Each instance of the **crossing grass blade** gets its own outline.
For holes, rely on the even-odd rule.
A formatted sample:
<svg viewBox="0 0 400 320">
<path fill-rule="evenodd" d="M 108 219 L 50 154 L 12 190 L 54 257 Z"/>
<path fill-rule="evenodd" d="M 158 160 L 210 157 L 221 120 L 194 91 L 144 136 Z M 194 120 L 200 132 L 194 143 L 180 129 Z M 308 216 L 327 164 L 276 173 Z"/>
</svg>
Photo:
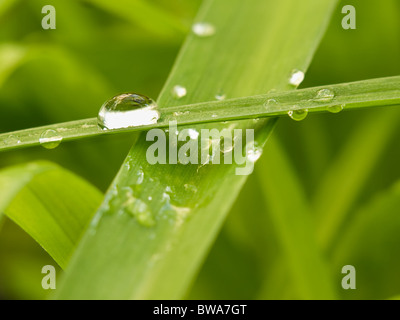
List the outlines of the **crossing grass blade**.
<svg viewBox="0 0 400 320">
<path fill-rule="evenodd" d="M 102 194 L 87 182 L 55 164 L 48 162 L 34 162 L 26 164 L 0 170 L 0 212 L 3 212 L 37 241 L 53 258 L 64 269 L 83 232 L 89 223 L 102 198 Z"/>
<path fill-rule="evenodd" d="M 149 165 L 146 159 L 147 144 L 142 136 L 133 148 L 106 196 L 104 203 L 94 218 L 93 227 L 87 231 L 68 268 L 62 285 L 55 298 L 68 299 L 86 298 L 117 299 L 171 299 L 183 297 L 198 270 L 228 211 L 245 181 L 245 177 L 235 175 L 235 165 L 217 166 Z M 201 38 L 192 34 L 188 36 L 169 78 L 158 100 L 159 106 L 196 103 L 215 99 L 215 95 L 222 91 L 229 98 L 259 94 L 273 89 L 289 90 L 288 78 L 293 69 L 306 70 L 328 23 L 336 2 L 314 0 L 303 2 L 293 0 L 273 1 L 256 0 L 249 4 L 239 0 L 204 1 L 196 21 L 206 21 L 215 25 L 217 32 L 213 37 Z M 256 139 L 260 145 L 264 144 L 276 121 L 259 121 Z M 146 208 L 147 219 L 143 221 L 137 209 L 127 210 L 126 206 L 128 190 L 133 190 L 136 203 L 141 209 Z M 177 101 L 170 92 L 176 84 L 186 86 L 188 95 Z M 236 128 L 250 128 L 255 126 L 254 121 L 236 123 Z M 223 128 L 227 125 L 207 125 L 203 128 Z M 138 185 L 138 175 L 142 177 Z"/>
<path fill-rule="evenodd" d="M 400 244 L 400 239 L 398 235 L 398 231 L 400 227 L 400 217 L 398 213 L 398 209 L 400 205 L 400 182 L 397 182 L 391 187 L 375 196 L 356 210 L 353 218 L 349 221 L 346 229 L 343 235 L 338 241 L 333 253 L 333 265 L 338 271 L 345 265 L 352 265 L 356 268 L 357 274 L 357 288 L 364 288 L 361 290 L 347 290 L 341 294 L 347 299 L 387 299 L 399 293 L 400 280 L 397 276 L 400 265 L 400 261 L 398 253 L 398 248 Z M 336 280 L 339 284 L 341 274 L 338 274 Z"/>
</svg>

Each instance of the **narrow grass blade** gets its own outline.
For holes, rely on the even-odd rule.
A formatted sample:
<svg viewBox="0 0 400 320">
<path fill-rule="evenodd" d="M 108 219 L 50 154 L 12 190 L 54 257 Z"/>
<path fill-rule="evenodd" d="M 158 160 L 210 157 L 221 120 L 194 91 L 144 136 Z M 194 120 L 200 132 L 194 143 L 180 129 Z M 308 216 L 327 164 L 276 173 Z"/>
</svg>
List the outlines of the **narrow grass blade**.
<svg viewBox="0 0 400 320">
<path fill-rule="evenodd" d="M 97 223 L 85 236 L 76 252 L 67 271 L 63 286 L 58 292 L 57 298 L 68 299 L 86 298 L 141 299 L 174 299 L 183 297 L 222 224 L 229 209 L 245 181 L 245 177 L 235 175 L 235 165 L 204 166 L 192 165 L 150 165 L 145 158 L 148 145 L 142 136 L 130 153 L 114 182 L 95 218 Z M 214 100 L 221 90 L 229 98 L 259 94 L 274 88 L 281 90 L 290 89 L 288 79 L 293 69 L 306 70 L 325 29 L 336 1 L 320 1 L 314 0 L 303 2 L 293 0 L 273 1 L 255 0 L 249 5 L 240 0 L 204 1 L 196 21 L 207 21 L 215 26 L 216 32 L 212 37 L 204 38 L 191 34 L 184 45 L 172 72 L 158 100 L 159 106 L 172 106 Z M 276 120 L 257 123 L 261 129 L 256 134 L 256 139 L 260 146 L 264 144 Z M 171 92 L 176 85 L 186 86 L 188 95 L 179 100 Z M 233 124 L 238 128 L 257 128 L 252 120 Z M 203 126 L 203 128 L 228 128 L 228 125 Z"/>
<path fill-rule="evenodd" d="M 362 190 L 367 179 L 386 147 L 392 134 L 399 124 L 399 117 L 400 111 L 396 110 L 383 110 L 378 114 L 372 114 L 363 122 L 358 125 L 351 136 L 349 137 L 342 150 L 327 171 L 326 175 L 322 180 L 313 199 L 313 207 L 317 215 L 318 229 L 317 237 L 319 242 L 324 249 L 329 249 L 333 243 L 339 229 L 346 219 Z"/>
<path fill-rule="evenodd" d="M 129 131 L 140 131 L 155 128 L 167 128 L 171 121 L 176 121 L 178 125 L 191 125 L 216 122 L 241 120 L 267 117 L 288 116 L 288 112 L 294 112 L 298 110 L 305 110 L 309 113 L 326 112 L 335 112 L 372 107 L 391 106 L 400 104 L 400 76 L 377 79 L 290 91 L 218 101 L 213 101 L 195 104 L 167 107 L 162 108 L 161 118 L 156 124 L 117 129 L 103 130 L 98 126 L 96 118 L 80 120 L 13 132 L 0 134 L 0 151 L 31 146 L 40 145 L 41 135 L 48 130 L 54 131 L 57 138 L 64 141 L 73 140 L 105 134 L 112 134 Z M 9 136 L 17 138 L 10 141 Z M 325 92 L 328 96 L 320 96 Z"/>
<path fill-rule="evenodd" d="M 102 199 L 102 194 L 95 188 L 80 178 L 56 165 L 48 162 L 36 162 L 4 169 L 0 171 L 0 212 L 3 212 L 36 240 L 53 258 L 62 268 L 66 267 L 68 261 L 77 243 Z"/>
<path fill-rule="evenodd" d="M 22 64 L 26 57 L 27 53 L 27 48 L 21 46 L 10 43 L 8 44 L 2 44 L 0 47 L 0 59 L 1 63 L 0 68 L 0 88 L 6 80 L 12 73 L 16 69 Z"/>
<path fill-rule="evenodd" d="M 283 249 L 283 256 L 291 276 L 292 281 L 296 284 L 298 293 L 301 299 L 335 299 L 335 292 L 332 279 L 326 264 L 315 240 L 315 229 L 308 201 L 303 193 L 302 188 L 287 158 L 276 141 L 272 139 L 267 146 L 268 156 L 261 159 L 259 164 L 257 177 L 264 194 L 263 199 L 273 222 L 281 245 Z"/>
<path fill-rule="evenodd" d="M 363 205 L 361 209 L 357 210 L 353 219 L 348 222 L 346 230 L 335 247 L 332 255 L 333 263 L 337 272 L 337 283 L 340 283 L 341 279 L 344 275 L 339 272 L 344 265 L 351 265 L 355 267 L 356 271 L 356 288 L 359 290 L 342 290 L 343 297 L 350 299 L 386 299 L 399 293 L 400 281 L 398 274 L 400 266 L 400 258 L 398 253 L 398 249 L 400 245 L 400 234 L 399 236 L 400 222 L 399 208 L 400 204 L 400 181 L 397 184 L 374 197 L 368 202 Z"/>
</svg>

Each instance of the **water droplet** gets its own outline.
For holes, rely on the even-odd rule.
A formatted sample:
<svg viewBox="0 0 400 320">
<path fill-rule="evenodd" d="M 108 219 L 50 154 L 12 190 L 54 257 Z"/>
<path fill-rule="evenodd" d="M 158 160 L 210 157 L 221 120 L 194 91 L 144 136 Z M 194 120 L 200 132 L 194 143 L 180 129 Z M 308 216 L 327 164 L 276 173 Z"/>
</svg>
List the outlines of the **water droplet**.
<svg viewBox="0 0 400 320">
<path fill-rule="evenodd" d="M 138 222 L 140 224 L 146 227 L 151 227 L 155 225 L 155 221 L 153 215 L 150 210 L 147 204 L 143 201 L 134 197 L 134 191 L 129 187 L 125 187 L 121 190 L 125 190 L 124 195 L 125 200 L 123 204 L 123 210 L 120 212 L 126 212 L 134 217 Z"/>
<path fill-rule="evenodd" d="M 155 221 L 153 216 L 147 204 L 141 200 L 139 199 L 134 199 L 126 208 L 129 213 L 133 215 L 139 223 L 140 224 L 146 227 L 151 227 L 155 225 Z"/>
<path fill-rule="evenodd" d="M 335 96 L 335 94 L 332 90 L 328 89 L 322 89 L 318 91 L 316 96 L 314 100 L 316 101 L 323 102 L 328 102 L 333 100 Z"/>
<path fill-rule="evenodd" d="M 4 141 L 4 144 L 7 145 L 17 145 L 21 143 L 21 142 L 18 137 L 14 135 L 12 135 L 8 136 Z"/>
<path fill-rule="evenodd" d="M 144 180 L 144 173 L 142 168 L 139 168 L 135 175 L 136 179 L 135 184 L 138 185 L 142 184 L 142 183 Z"/>
<path fill-rule="evenodd" d="M 41 135 L 39 139 L 40 144 L 45 148 L 48 149 L 53 149 L 59 146 L 63 138 L 54 130 L 50 129 L 45 131 L 41 134 Z"/>
<path fill-rule="evenodd" d="M 197 140 L 199 136 L 199 132 L 197 130 L 193 129 L 188 129 L 188 134 L 190 138 L 190 139 L 195 140 Z"/>
<path fill-rule="evenodd" d="M 276 107 L 278 105 L 278 101 L 275 99 L 268 99 L 264 104 L 265 107 L 268 108 Z"/>
<path fill-rule="evenodd" d="M 298 86 L 303 82 L 305 76 L 303 71 L 301 71 L 296 69 L 294 70 L 293 70 L 289 79 L 289 83 L 292 85 L 297 87 Z"/>
<path fill-rule="evenodd" d="M 215 26 L 210 23 L 206 22 L 198 22 L 200 23 L 196 23 L 192 26 L 192 30 L 194 34 L 200 37 L 209 37 L 215 34 L 216 31 Z"/>
<path fill-rule="evenodd" d="M 327 107 L 327 111 L 331 113 L 338 113 L 342 111 L 344 109 L 345 105 L 343 104 L 339 105 L 337 105 L 329 106 Z"/>
<path fill-rule="evenodd" d="M 187 94 L 187 89 L 185 87 L 178 85 L 177 85 L 173 87 L 172 91 L 173 95 L 176 99 L 180 99 L 186 96 Z"/>
<path fill-rule="evenodd" d="M 258 118 L 254 118 L 253 121 L 253 123 L 257 123 L 261 120 Z"/>
<path fill-rule="evenodd" d="M 219 116 L 217 114 L 213 114 L 211 117 L 213 118 L 217 118 Z"/>
<path fill-rule="evenodd" d="M 246 153 L 247 159 L 251 162 L 255 162 L 261 157 L 263 150 L 257 143 L 258 142 L 249 142 L 246 146 Z"/>
<path fill-rule="evenodd" d="M 174 117 L 175 116 L 179 116 L 186 115 L 190 114 L 190 111 L 180 111 L 176 112 L 173 112 Z"/>
<path fill-rule="evenodd" d="M 192 193 L 197 193 L 197 189 L 198 190 L 196 186 L 189 184 L 184 184 L 184 186 L 185 190 L 186 190 Z"/>
<path fill-rule="evenodd" d="M 184 207 L 179 207 L 172 205 L 170 206 L 175 210 L 176 214 L 176 220 L 175 227 L 178 228 L 182 226 L 183 224 L 188 218 L 192 209 Z"/>
<path fill-rule="evenodd" d="M 215 95 L 216 100 L 221 101 L 226 99 L 226 94 L 220 93 L 219 93 Z"/>
<path fill-rule="evenodd" d="M 98 115 L 98 125 L 105 130 L 108 129 L 117 129 L 138 126 L 156 124 L 161 115 L 157 110 L 157 104 L 151 99 L 143 95 L 132 93 L 126 93 L 114 97 L 104 103 L 101 108 Z"/>
<path fill-rule="evenodd" d="M 300 121 L 305 119 L 307 117 L 308 113 L 308 109 L 298 109 L 296 110 L 292 110 L 288 112 L 289 117 L 294 120 L 296 121 Z"/>
<path fill-rule="evenodd" d="M 230 139 L 228 140 L 224 138 L 225 139 L 221 139 L 220 150 L 220 152 L 225 153 L 223 154 L 233 151 L 233 150 L 235 146 L 235 140 Z"/>
</svg>

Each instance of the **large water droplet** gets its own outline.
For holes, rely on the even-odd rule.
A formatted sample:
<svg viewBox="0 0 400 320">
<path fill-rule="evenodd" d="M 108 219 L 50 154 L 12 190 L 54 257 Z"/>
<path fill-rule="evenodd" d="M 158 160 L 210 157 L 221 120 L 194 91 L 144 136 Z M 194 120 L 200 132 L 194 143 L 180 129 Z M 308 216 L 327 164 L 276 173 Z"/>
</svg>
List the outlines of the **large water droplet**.
<svg viewBox="0 0 400 320">
<path fill-rule="evenodd" d="M 98 115 L 98 125 L 104 129 L 117 129 L 138 126 L 156 124 L 161 114 L 157 111 L 157 104 L 151 99 L 143 95 L 132 93 L 126 93 L 114 97 L 103 104 Z"/>
<path fill-rule="evenodd" d="M 342 111 L 344 109 L 345 105 L 343 104 L 339 105 L 328 106 L 327 108 L 326 108 L 328 112 L 333 113 L 338 113 Z"/>
<path fill-rule="evenodd" d="M 180 85 L 175 85 L 172 90 L 172 92 L 173 96 L 177 99 L 180 99 L 186 96 L 187 92 L 187 89 L 184 87 Z"/>
<path fill-rule="evenodd" d="M 44 131 L 41 135 L 39 139 L 40 144 L 45 148 L 48 149 L 53 149 L 60 145 L 61 142 L 63 138 L 54 130 L 51 129 Z"/>
<path fill-rule="evenodd" d="M 200 37 L 209 37 L 215 34 L 216 31 L 215 26 L 210 23 L 206 22 L 198 22 L 200 23 L 196 23 L 192 26 L 192 30 L 194 34 Z"/>
<path fill-rule="evenodd" d="M 289 81 L 290 84 L 297 87 L 298 86 L 302 83 L 305 77 L 304 72 L 296 69 L 294 70 L 293 70 L 290 76 Z"/>
<path fill-rule="evenodd" d="M 316 101 L 323 102 L 328 102 L 333 100 L 335 96 L 335 94 L 332 90 L 328 89 L 322 89 L 318 91 L 316 96 L 314 100 Z"/>
<path fill-rule="evenodd" d="M 294 120 L 296 121 L 300 121 L 305 119 L 307 117 L 308 113 L 308 109 L 298 109 L 296 110 L 292 110 L 288 112 L 289 117 Z"/>
</svg>

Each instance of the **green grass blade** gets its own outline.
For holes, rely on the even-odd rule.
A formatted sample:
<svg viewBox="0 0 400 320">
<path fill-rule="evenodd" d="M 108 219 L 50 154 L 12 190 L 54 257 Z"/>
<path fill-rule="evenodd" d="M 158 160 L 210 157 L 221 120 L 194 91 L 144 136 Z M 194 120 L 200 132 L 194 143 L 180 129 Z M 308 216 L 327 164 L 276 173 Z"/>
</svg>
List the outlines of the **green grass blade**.
<svg viewBox="0 0 400 320">
<path fill-rule="evenodd" d="M 142 136 L 139 142 L 135 145 L 113 184 L 103 205 L 95 217 L 97 224 L 85 236 L 72 260 L 57 296 L 64 299 L 91 298 L 142 298 L 179 298 L 183 297 L 222 224 L 229 209 L 245 181 L 245 176 L 235 176 L 235 165 L 200 167 L 196 166 L 167 165 L 149 166 L 145 156 L 147 145 Z M 230 98 L 259 94 L 275 88 L 280 90 L 291 89 L 287 79 L 294 68 L 306 70 L 325 29 L 336 1 L 310 1 L 301 3 L 295 0 L 273 1 L 256 0 L 250 5 L 239 0 L 205 1 L 196 20 L 214 23 L 217 31 L 213 37 L 201 38 L 191 34 L 184 45 L 168 81 L 158 101 L 160 106 L 172 106 L 213 100 L 221 90 Z M 276 121 L 259 122 L 264 128 L 257 137 L 262 146 Z M 186 86 L 188 94 L 181 100 L 176 100 L 170 92 L 176 84 Z M 127 207 L 130 189 L 137 201 L 132 203 L 140 206 L 140 210 Z M 255 125 L 251 122 L 235 123 L 236 128 L 248 128 Z M 219 128 L 228 127 L 221 124 L 204 128 Z M 147 207 L 145 216 L 137 215 Z M 138 172 L 142 177 L 138 186 Z M 234 64 L 228 61 L 241 61 Z"/>
<path fill-rule="evenodd" d="M 171 120 L 176 121 L 178 125 L 192 125 L 205 123 L 240 120 L 268 117 L 288 116 L 288 112 L 307 109 L 308 113 L 327 112 L 338 112 L 343 109 L 347 110 L 360 109 L 371 107 L 391 106 L 400 104 L 400 77 L 390 77 L 363 81 L 291 91 L 231 99 L 224 101 L 213 101 L 202 103 L 162 108 L 161 118 L 156 124 L 109 130 L 102 130 L 97 124 L 97 118 L 85 119 L 35 128 L 0 134 L 0 151 L 39 145 L 42 133 L 51 130 L 55 131 L 58 139 L 66 141 L 96 136 L 103 134 L 113 134 L 123 132 L 147 130 L 154 128 L 167 128 Z M 324 99 L 318 98 L 318 93 L 327 89 L 333 94 L 332 98 Z M 9 136 L 19 137 L 10 141 Z"/>
<path fill-rule="evenodd" d="M 335 160 L 327 171 L 326 175 L 322 180 L 313 199 L 313 206 L 317 215 L 318 229 L 317 237 L 319 242 L 324 249 L 329 249 L 333 242 L 339 229 L 342 225 L 362 190 L 366 181 L 389 142 L 389 138 L 399 125 L 399 112 L 396 108 L 395 110 L 383 110 L 378 114 L 372 114 L 363 122 L 359 124 L 352 134 Z"/>
<path fill-rule="evenodd" d="M 264 194 L 263 199 L 273 222 L 280 243 L 283 249 L 283 253 L 292 279 L 296 285 L 298 293 L 301 299 L 335 299 L 335 291 L 329 271 L 315 240 L 315 228 L 309 205 L 302 188 L 284 152 L 276 141 L 272 140 L 267 147 L 268 157 L 264 157 L 260 160 L 257 177 Z"/>
<path fill-rule="evenodd" d="M 101 201 L 102 195 L 98 190 L 80 178 L 56 165 L 48 162 L 36 162 L 4 169 L 0 171 L 0 212 L 3 212 L 37 241 L 53 258 L 61 267 L 65 267 L 77 243 Z"/>
<path fill-rule="evenodd" d="M 357 290 L 351 290 L 343 291 L 343 297 L 350 299 L 386 299 L 399 293 L 400 281 L 398 274 L 400 266 L 400 258 L 398 253 L 398 249 L 400 245 L 400 237 L 399 233 L 400 225 L 400 215 L 398 214 L 400 203 L 400 181 L 397 184 L 373 197 L 370 201 L 364 204 L 361 209 L 357 210 L 353 219 L 347 223 L 347 228 L 335 247 L 333 255 L 333 264 L 338 271 L 345 265 L 352 265 L 356 268 L 357 276 Z M 342 280 L 339 277 L 344 275 L 338 274 L 337 284 Z"/>
<path fill-rule="evenodd" d="M 9 43 L 10 44 L 2 44 L 0 47 L 0 59 L 1 63 L 0 68 L 0 87 L 1 87 L 14 70 L 18 68 L 24 61 L 27 55 L 27 48 L 22 46 Z"/>
<path fill-rule="evenodd" d="M 87 0 L 104 9 L 139 25 L 146 30 L 158 35 L 165 37 L 165 36 L 174 37 L 178 34 L 183 34 L 186 30 L 186 26 L 180 21 L 157 5 L 151 2 L 143 0 L 119 0 L 116 2 L 112 2 L 105 0 Z"/>
</svg>

